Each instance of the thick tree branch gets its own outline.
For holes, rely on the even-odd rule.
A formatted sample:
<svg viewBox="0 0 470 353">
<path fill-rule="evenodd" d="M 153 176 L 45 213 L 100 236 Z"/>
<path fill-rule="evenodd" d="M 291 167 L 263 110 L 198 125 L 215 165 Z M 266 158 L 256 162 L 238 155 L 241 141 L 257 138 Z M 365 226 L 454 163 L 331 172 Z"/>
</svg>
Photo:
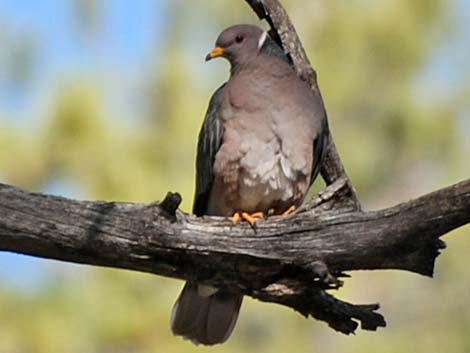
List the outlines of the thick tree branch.
<svg viewBox="0 0 470 353">
<path fill-rule="evenodd" d="M 334 298 L 323 290 L 338 287 L 341 283 L 335 277 L 346 271 L 361 269 L 402 269 L 426 275 L 432 275 L 434 261 L 443 245 L 440 236 L 470 221 L 470 179 L 458 184 L 384 210 L 363 212 L 357 211 L 345 212 L 323 207 L 332 200 L 334 192 L 326 191 L 302 211 L 287 218 L 273 217 L 259 224 L 256 231 L 246 225 L 233 226 L 228 219 L 211 217 L 198 218 L 175 211 L 180 199 L 177 194 L 169 194 L 162 203 L 143 204 L 79 201 L 54 196 L 31 193 L 0 183 L 0 250 L 8 251 L 72 262 L 129 269 L 196 281 L 241 292 L 263 301 L 279 303 L 327 322 L 331 327 L 346 333 L 354 332 L 358 319 L 366 330 L 385 325 L 382 317 L 373 311 L 379 306 L 354 306 Z M 332 190 L 341 189 L 340 183 L 331 186 Z"/>
</svg>

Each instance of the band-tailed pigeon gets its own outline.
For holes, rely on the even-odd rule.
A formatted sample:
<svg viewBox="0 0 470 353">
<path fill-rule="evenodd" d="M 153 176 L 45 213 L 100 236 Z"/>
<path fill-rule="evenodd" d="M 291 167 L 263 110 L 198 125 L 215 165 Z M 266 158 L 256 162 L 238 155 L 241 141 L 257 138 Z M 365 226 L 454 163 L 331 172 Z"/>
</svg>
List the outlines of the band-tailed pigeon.
<svg viewBox="0 0 470 353">
<path fill-rule="evenodd" d="M 205 215 L 232 216 L 235 223 L 242 218 L 253 225 L 259 215 L 282 215 L 300 205 L 318 173 L 326 150 L 328 126 L 322 100 L 297 76 L 282 50 L 262 29 L 251 25 L 237 25 L 224 30 L 217 39 L 216 46 L 206 58 L 206 60 L 221 56 L 231 63 L 230 79 L 215 91 L 212 97 L 199 135 L 197 159 L 196 191 L 193 212 L 199 216 Z M 234 328 L 242 301 L 242 295 L 191 282 L 187 282 L 172 311 L 171 326 L 174 335 L 180 335 L 196 344 L 212 345 L 226 341 Z"/>
</svg>

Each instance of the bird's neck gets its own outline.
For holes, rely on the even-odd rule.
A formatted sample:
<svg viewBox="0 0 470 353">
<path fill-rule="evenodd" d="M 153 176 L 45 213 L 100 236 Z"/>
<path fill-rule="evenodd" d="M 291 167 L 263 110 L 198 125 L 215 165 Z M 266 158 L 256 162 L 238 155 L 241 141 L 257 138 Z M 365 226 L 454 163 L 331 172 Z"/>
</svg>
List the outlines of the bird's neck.
<svg viewBox="0 0 470 353">
<path fill-rule="evenodd" d="M 238 74 L 243 71 L 244 67 L 244 65 L 240 64 L 232 64 L 230 70 L 230 77 L 232 77 Z"/>
<path fill-rule="evenodd" d="M 246 55 L 230 61 L 231 65 L 230 73 L 232 78 L 235 75 L 248 69 L 251 69 L 257 65 L 257 61 L 259 61 L 259 55 Z"/>
<path fill-rule="evenodd" d="M 250 59 L 237 62 L 232 62 L 230 72 L 231 77 L 238 76 L 243 76 L 247 75 L 253 78 L 259 76 L 271 77 L 277 79 L 285 77 L 287 75 L 292 75 L 293 70 L 287 61 L 282 58 L 264 54 L 260 54 Z"/>
<path fill-rule="evenodd" d="M 230 73 L 230 77 L 232 77 L 238 74 L 243 71 L 246 67 L 247 66 L 241 63 L 233 63 L 231 64 Z"/>
</svg>

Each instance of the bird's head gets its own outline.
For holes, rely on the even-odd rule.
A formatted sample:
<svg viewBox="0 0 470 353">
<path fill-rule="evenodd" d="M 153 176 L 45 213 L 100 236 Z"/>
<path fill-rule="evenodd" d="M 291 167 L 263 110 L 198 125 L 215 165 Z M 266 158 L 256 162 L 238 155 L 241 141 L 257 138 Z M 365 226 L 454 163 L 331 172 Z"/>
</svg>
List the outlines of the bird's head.
<svg viewBox="0 0 470 353">
<path fill-rule="evenodd" d="M 206 61 L 210 60 L 217 57 L 225 57 L 233 66 L 250 60 L 258 55 L 267 37 L 267 32 L 256 26 L 252 25 L 235 25 L 224 30 L 216 40 L 215 47 L 206 57 Z"/>
</svg>

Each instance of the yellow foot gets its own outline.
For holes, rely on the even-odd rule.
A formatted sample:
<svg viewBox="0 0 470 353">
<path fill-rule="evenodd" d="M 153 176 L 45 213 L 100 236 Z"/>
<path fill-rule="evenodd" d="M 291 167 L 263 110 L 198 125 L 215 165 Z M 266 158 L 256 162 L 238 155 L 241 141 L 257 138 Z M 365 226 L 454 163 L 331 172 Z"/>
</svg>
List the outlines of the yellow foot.
<svg viewBox="0 0 470 353">
<path fill-rule="evenodd" d="M 263 212 L 257 212 L 250 214 L 246 212 L 236 212 L 232 217 L 231 219 L 233 224 L 237 224 L 241 219 L 247 221 L 253 228 L 256 224 L 257 219 L 261 219 L 265 217 L 264 216 Z"/>
<path fill-rule="evenodd" d="M 242 212 L 241 217 L 246 221 L 253 227 L 257 224 L 256 223 L 257 219 L 261 219 L 265 217 L 264 216 L 263 212 L 256 212 L 252 214 L 249 214 L 245 212 Z"/>
<path fill-rule="evenodd" d="M 235 225 L 236 224 L 240 221 L 241 217 L 241 216 L 239 212 L 236 212 L 232 217 L 231 219 L 233 224 Z"/>
<path fill-rule="evenodd" d="M 282 213 L 282 216 L 287 216 L 293 213 L 296 209 L 296 208 L 293 204 L 291 207 Z"/>
</svg>

